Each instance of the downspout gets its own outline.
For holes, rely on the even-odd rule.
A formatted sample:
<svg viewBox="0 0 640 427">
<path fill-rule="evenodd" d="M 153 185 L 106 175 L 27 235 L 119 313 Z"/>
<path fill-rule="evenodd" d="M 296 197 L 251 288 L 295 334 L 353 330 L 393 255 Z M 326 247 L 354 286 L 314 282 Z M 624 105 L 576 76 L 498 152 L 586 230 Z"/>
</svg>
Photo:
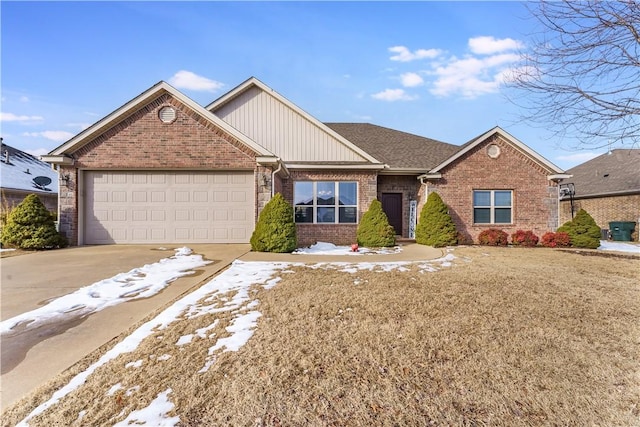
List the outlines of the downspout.
<svg viewBox="0 0 640 427">
<path fill-rule="evenodd" d="M 271 197 L 273 198 L 275 194 L 275 175 L 282 170 L 282 163 L 280 160 L 278 163 L 278 168 L 272 172 L 271 179 Z"/>
</svg>

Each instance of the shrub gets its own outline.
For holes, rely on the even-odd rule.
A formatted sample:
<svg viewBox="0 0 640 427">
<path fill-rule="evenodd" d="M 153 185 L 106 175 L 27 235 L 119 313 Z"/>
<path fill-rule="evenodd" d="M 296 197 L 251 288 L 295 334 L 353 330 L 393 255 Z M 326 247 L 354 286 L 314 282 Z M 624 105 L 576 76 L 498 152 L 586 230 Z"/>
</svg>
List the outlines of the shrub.
<svg viewBox="0 0 640 427">
<path fill-rule="evenodd" d="M 57 231 L 55 226 L 54 217 L 46 208 L 36 194 L 29 194 L 25 199 L 8 213 L 6 220 L 6 224 L 3 226 L 0 238 L 3 246 L 16 247 L 16 248 L 37 250 L 42 249 L 50 249 L 68 246 L 66 238 Z"/>
<path fill-rule="evenodd" d="M 290 253 L 297 248 L 297 242 L 296 227 L 294 221 L 294 215 L 292 206 L 286 201 L 280 193 L 277 193 L 265 206 L 261 212 L 255 229 L 250 240 L 252 250 L 262 252 Z"/>
<path fill-rule="evenodd" d="M 528 231 L 518 230 L 511 235 L 512 244 L 518 246 L 533 247 L 537 245 L 540 238 L 532 232 L 534 231 Z"/>
<path fill-rule="evenodd" d="M 372 201 L 368 210 L 364 214 L 357 229 L 357 241 L 358 245 L 368 247 L 387 247 L 395 245 L 395 232 L 393 227 L 389 224 L 388 219 L 382 208 L 381 202 L 376 199 Z"/>
<path fill-rule="evenodd" d="M 436 192 L 432 192 L 428 197 L 426 202 L 421 211 L 419 221 L 416 228 L 416 242 L 425 245 L 440 247 L 457 244 L 458 240 L 458 236 L 455 224 L 448 212 L 447 206 Z"/>
<path fill-rule="evenodd" d="M 594 220 L 584 209 L 580 209 L 574 218 L 561 226 L 557 231 L 560 232 L 566 232 L 570 238 L 570 244 L 574 247 L 595 249 L 600 246 L 601 230 Z"/>
<path fill-rule="evenodd" d="M 570 239 L 569 235 L 565 232 L 547 232 L 542 236 L 541 243 L 543 246 L 552 248 L 559 247 L 566 247 L 570 246 Z"/>
<path fill-rule="evenodd" d="M 508 237 L 507 233 L 502 230 L 498 229 L 491 228 L 482 231 L 478 236 L 478 240 L 479 244 L 483 245 L 498 246 L 506 246 L 508 243 Z"/>
</svg>

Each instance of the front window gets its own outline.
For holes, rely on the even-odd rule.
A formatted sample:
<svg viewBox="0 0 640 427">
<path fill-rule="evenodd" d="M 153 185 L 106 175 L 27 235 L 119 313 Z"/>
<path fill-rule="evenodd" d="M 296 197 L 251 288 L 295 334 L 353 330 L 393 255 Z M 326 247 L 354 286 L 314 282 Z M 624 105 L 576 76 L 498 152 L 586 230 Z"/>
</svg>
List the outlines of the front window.
<svg viewBox="0 0 640 427">
<path fill-rule="evenodd" d="M 474 190 L 473 195 L 474 223 L 481 224 L 508 224 L 512 223 L 512 190 Z"/>
<path fill-rule="evenodd" d="M 316 182 L 305 181 L 299 181 L 294 183 L 294 199 L 295 223 L 357 223 L 357 182 L 349 182 L 319 181 Z"/>
</svg>

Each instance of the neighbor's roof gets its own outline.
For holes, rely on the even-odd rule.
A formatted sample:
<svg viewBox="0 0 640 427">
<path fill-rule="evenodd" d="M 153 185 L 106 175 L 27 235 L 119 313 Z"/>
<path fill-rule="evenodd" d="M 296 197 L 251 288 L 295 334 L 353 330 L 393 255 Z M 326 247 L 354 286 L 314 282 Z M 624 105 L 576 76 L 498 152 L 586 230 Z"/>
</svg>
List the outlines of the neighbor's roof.
<svg viewBox="0 0 640 427">
<path fill-rule="evenodd" d="M 577 166 L 566 172 L 574 176 L 564 181 L 575 185 L 575 197 L 580 197 L 635 193 L 640 193 L 640 149 L 616 149 Z"/>
<path fill-rule="evenodd" d="M 458 146 L 416 135 L 383 127 L 367 123 L 326 123 L 324 124 L 363 150 L 387 165 L 392 169 L 413 169 L 426 171 L 448 158 L 461 148 Z"/>
<path fill-rule="evenodd" d="M 7 190 L 15 190 L 40 194 L 58 194 L 58 176 L 56 171 L 51 168 L 51 165 L 40 160 L 32 155 L 2 143 L 1 147 L 0 168 L 0 188 Z M 43 189 L 36 186 L 33 179 L 39 176 L 45 176 L 51 179 L 51 183 L 47 185 Z"/>
</svg>

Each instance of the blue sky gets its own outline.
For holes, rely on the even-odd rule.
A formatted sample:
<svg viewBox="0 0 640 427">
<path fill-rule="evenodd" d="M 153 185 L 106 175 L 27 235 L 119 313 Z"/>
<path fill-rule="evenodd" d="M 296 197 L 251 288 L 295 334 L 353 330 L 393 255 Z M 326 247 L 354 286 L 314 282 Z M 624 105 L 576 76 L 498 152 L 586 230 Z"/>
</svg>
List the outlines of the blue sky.
<svg viewBox="0 0 640 427">
<path fill-rule="evenodd" d="M 518 109 L 505 98 L 502 75 L 517 59 L 517 50 L 527 50 L 527 35 L 533 24 L 524 5 L 517 2 L 17 2 L 1 2 L 1 131 L 5 143 L 36 155 L 45 154 L 163 79 L 204 106 L 253 75 L 322 122 L 367 122 L 460 145 L 498 125 L 560 167 L 567 169 L 602 152 L 571 151 L 569 145 L 551 138 L 545 129 L 518 121 Z"/>
</svg>

